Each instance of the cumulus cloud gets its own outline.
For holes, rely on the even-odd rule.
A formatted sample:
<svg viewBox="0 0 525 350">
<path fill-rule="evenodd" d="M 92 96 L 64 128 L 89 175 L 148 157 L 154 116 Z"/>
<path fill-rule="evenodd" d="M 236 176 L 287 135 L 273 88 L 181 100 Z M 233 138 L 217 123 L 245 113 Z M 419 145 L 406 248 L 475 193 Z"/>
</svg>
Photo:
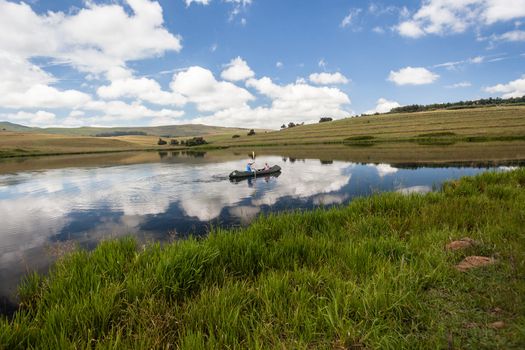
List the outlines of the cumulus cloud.
<svg viewBox="0 0 525 350">
<path fill-rule="evenodd" d="M 214 112 L 223 109 L 244 107 L 248 101 L 254 100 L 254 96 L 248 91 L 229 82 L 221 81 L 217 81 L 211 71 L 198 66 L 194 66 L 174 75 L 173 79 L 170 85 L 173 91 L 182 95 L 190 102 L 194 103 L 199 111 L 204 112 Z"/>
<path fill-rule="evenodd" d="M 67 90 L 63 91 L 49 85 L 56 82 L 55 78 L 37 66 L 22 58 L 16 55 L 0 51 L 0 106 L 7 108 L 60 108 L 75 107 L 83 104 L 91 100 L 90 96 L 82 92 L 74 90 Z"/>
<path fill-rule="evenodd" d="M 173 105 L 182 106 L 186 103 L 186 99 L 181 95 L 172 91 L 163 91 L 161 87 L 157 81 L 144 77 L 138 78 L 134 77 L 131 71 L 120 67 L 117 67 L 110 70 L 107 75 L 108 79 L 112 82 L 109 85 L 101 86 L 97 89 L 97 94 L 104 99 L 115 99 L 124 97 L 129 98 L 135 98 L 155 104 L 162 105 Z"/>
<path fill-rule="evenodd" d="M 2 119 L 9 120 L 16 123 L 22 123 L 28 126 L 47 126 L 53 124 L 57 116 L 53 113 L 39 110 L 41 111 L 33 112 L 35 113 L 22 111 L 15 113 L 4 114 L 0 115 Z"/>
<path fill-rule="evenodd" d="M 180 37 L 172 34 L 164 28 L 162 9 L 158 2 L 146 0 L 126 0 L 129 10 L 118 4 L 98 4 L 87 2 L 85 7 L 68 13 L 49 11 L 38 15 L 27 3 L 17 3 L 0 0 L 0 105 L 4 108 L 62 108 L 81 109 L 94 102 L 88 93 L 71 89 L 64 90 L 54 86 L 60 82 L 52 75 L 31 62 L 34 57 L 45 57 L 53 63 L 68 65 L 81 72 L 89 72 L 91 77 L 95 78 L 102 73 L 106 74 L 111 83 L 98 89 L 99 95 L 107 99 L 123 97 L 137 98 L 146 101 L 159 104 L 182 104 L 183 102 L 171 93 L 162 91 L 155 81 L 143 78 L 137 78 L 111 73 L 119 70 L 127 72 L 126 65 L 128 61 L 143 59 L 158 56 L 167 51 L 179 51 L 181 47 Z M 33 114 L 35 120 L 28 123 L 39 123 L 43 121 L 42 115 Z"/>
<path fill-rule="evenodd" d="M 275 84 L 268 76 L 260 79 L 249 79 L 246 83 L 247 87 L 254 89 L 257 93 L 271 99 L 271 105 L 253 108 L 245 104 L 240 107 L 225 108 L 211 115 L 197 118 L 194 122 L 216 125 L 239 126 L 247 126 L 265 128 L 278 128 L 285 121 L 317 122 L 320 116 L 331 116 L 335 118 L 341 118 L 351 115 L 344 107 L 350 103 L 350 98 L 343 92 L 336 88 L 310 86 L 302 81 L 285 85 Z"/>
<path fill-rule="evenodd" d="M 432 83 L 439 78 L 439 75 L 433 73 L 427 69 L 422 67 L 412 67 L 408 66 L 397 71 L 391 71 L 389 75 L 388 80 L 393 82 L 397 85 L 421 85 L 428 84 Z"/>
<path fill-rule="evenodd" d="M 499 93 L 503 98 L 507 98 L 520 97 L 525 96 L 525 75 L 522 75 L 521 78 L 511 81 L 505 84 L 499 84 L 485 88 L 485 91 L 489 93 Z"/>
<path fill-rule="evenodd" d="M 347 84 L 349 81 L 345 76 L 338 72 L 334 73 L 326 73 L 322 72 L 324 73 L 314 73 L 309 76 L 309 79 L 312 83 L 320 85 L 345 84 Z"/>
<path fill-rule="evenodd" d="M 415 38 L 430 34 L 441 35 L 445 35 L 463 32 L 471 27 L 476 27 L 487 26 L 495 23 L 508 21 L 519 18 L 525 17 L 525 0 L 464 0 L 460 1 L 454 0 L 425 0 L 417 11 L 408 19 L 398 24 L 396 28 L 399 33 L 404 36 Z"/>
<path fill-rule="evenodd" d="M 101 73 L 112 67 L 124 65 L 126 61 L 142 59 L 159 55 L 167 51 L 178 51 L 182 48 L 180 37 L 169 33 L 163 26 L 163 16 L 162 9 L 158 2 L 143 0 L 126 0 L 133 13 L 129 15 L 123 6 L 115 4 L 104 4 L 98 5 L 89 1 L 85 7 L 70 15 L 59 12 L 48 12 L 39 16 L 25 3 L 16 3 L 0 0 L 0 33 L 0 45 L 4 50 L 26 58 L 38 56 L 50 57 L 60 63 L 70 64 L 79 69 L 90 72 Z"/>
<path fill-rule="evenodd" d="M 407 37 L 414 38 L 418 38 L 424 35 L 425 35 L 425 33 L 420 27 L 418 23 L 414 21 L 407 21 L 400 23 L 397 27 L 398 32 L 402 35 Z"/>
<path fill-rule="evenodd" d="M 231 81 L 243 81 L 249 78 L 252 78 L 255 74 L 248 65 L 246 61 L 245 61 L 240 57 L 236 57 L 238 58 L 233 59 L 226 65 L 226 69 L 222 71 L 221 76 L 223 79 Z"/>
<path fill-rule="evenodd" d="M 92 101 L 83 106 L 83 109 L 102 113 L 101 115 L 94 117 L 90 117 L 90 121 L 98 123 L 135 120 L 147 117 L 170 117 L 174 118 L 181 117 L 184 113 L 183 111 L 171 110 L 172 109 L 152 110 L 138 102 L 127 103 L 122 101 L 114 100 L 116 101 Z"/>
<path fill-rule="evenodd" d="M 365 114 L 386 113 L 391 111 L 391 109 L 396 108 L 401 106 L 398 102 L 394 101 L 391 101 L 384 98 L 381 98 L 377 100 L 376 106 L 374 109 L 364 112 Z"/>
</svg>

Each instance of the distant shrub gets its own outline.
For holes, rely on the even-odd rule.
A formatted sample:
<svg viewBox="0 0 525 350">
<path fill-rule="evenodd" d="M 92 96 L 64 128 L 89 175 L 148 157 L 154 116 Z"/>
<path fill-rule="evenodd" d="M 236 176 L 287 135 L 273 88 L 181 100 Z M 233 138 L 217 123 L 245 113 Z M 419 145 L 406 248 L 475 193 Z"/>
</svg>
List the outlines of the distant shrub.
<svg viewBox="0 0 525 350">
<path fill-rule="evenodd" d="M 430 133 L 425 133 L 417 135 L 419 137 L 443 137 L 452 136 L 456 136 L 457 134 L 453 132 L 432 132 Z"/>
<path fill-rule="evenodd" d="M 176 139 L 171 139 L 170 141 L 170 145 L 179 145 L 179 141 Z"/>
<path fill-rule="evenodd" d="M 237 138 L 241 138 L 239 137 L 241 136 L 236 134 L 232 136 L 232 139 Z"/>
<path fill-rule="evenodd" d="M 256 134 L 254 130 L 255 129 L 251 129 L 248 133 L 248 134 L 246 135 L 251 136 Z"/>
<path fill-rule="evenodd" d="M 166 145 L 167 143 L 166 141 L 161 138 L 160 137 L 157 143 L 159 145 Z"/>
<path fill-rule="evenodd" d="M 330 117 L 322 117 L 321 119 L 320 117 L 319 123 L 328 122 L 332 121 L 334 119 Z"/>
<path fill-rule="evenodd" d="M 194 137 L 191 139 L 186 140 L 186 145 L 190 147 L 195 146 L 206 144 L 209 143 L 205 141 L 203 137 Z"/>
<path fill-rule="evenodd" d="M 296 126 L 296 124 L 292 122 L 289 122 L 288 124 L 288 128 L 291 128 Z"/>
<path fill-rule="evenodd" d="M 285 123 L 284 125 L 283 123 L 281 126 L 281 129 L 285 129 L 286 127 Z"/>
<path fill-rule="evenodd" d="M 346 138 L 345 141 L 369 141 L 374 139 L 374 137 L 369 135 L 361 135 L 357 136 L 354 136 Z"/>
<path fill-rule="evenodd" d="M 108 132 L 96 134 L 95 137 L 108 137 L 123 136 L 138 135 L 142 136 L 146 136 L 147 134 L 146 132 L 136 131 L 115 131 L 111 132 Z"/>
</svg>

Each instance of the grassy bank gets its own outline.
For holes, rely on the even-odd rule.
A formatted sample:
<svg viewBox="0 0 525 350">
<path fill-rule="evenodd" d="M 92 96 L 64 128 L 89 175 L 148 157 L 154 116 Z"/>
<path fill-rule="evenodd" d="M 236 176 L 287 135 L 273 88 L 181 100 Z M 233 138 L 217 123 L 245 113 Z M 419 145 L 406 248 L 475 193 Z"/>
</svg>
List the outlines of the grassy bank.
<svg viewBox="0 0 525 350">
<path fill-rule="evenodd" d="M 93 252 L 78 251 L 61 259 L 46 277 L 33 275 L 20 287 L 21 309 L 11 320 L 0 319 L 0 348 L 180 348 L 191 349 L 210 348 L 348 348 L 352 346 L 370 348 L 521 348 L 525 342 L 525 169 L 504 173 L 488 173 L 447 184 L 441 192 L 424 195 L 405 195 L 389 193 L 356 200 L 346 207 L 261 217 L 248 228 L 235 231 L 216 230 L 205 239 L 180 241 L 162 246 L 155 244 L 141 246 L 131 239 L 104 242 Z M 467 255 L 481 255 L 496 258 L 496 264 L 461 273 L 453 267 Z M 447 251 L 444 247 L 449 241 L 467 236 L 478 242 L 467 250 Z"/>
</svg>

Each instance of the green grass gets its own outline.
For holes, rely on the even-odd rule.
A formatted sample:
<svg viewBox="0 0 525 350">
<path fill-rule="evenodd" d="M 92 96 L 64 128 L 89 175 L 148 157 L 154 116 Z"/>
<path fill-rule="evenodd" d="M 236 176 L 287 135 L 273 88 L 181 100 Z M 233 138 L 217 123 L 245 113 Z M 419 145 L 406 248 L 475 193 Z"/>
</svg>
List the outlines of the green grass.
<svg viewBox="0 0 525 350">
<path fill-rule="evenodd" d="M 446 184 L 442 191 L 425 195 L 405 195 L 389 193 L 356 200 L 346 207 L 273 215 L 258 218 L 249 228 L 230 231 L 216 230 L 206 238 L 185 240 L 163 245 L 157 244 L 142 245 L 130 238 L 103 242 L 93 252 L 77 251 L 59 261 L 46 276 L 32 275 L 19 287 L 21 307 L 12 320 L 0 319 L 0 348 L 13 349 L 38 348 L 148 348 L 215 349 L 219 348 L 340 349 L 355 347 L 390 349 L 411 348 L 454 348 L 495 349 L 524 348 L 525 338 L 525 169 L 504 173 L 488 173 Z M 467 255 L 494 256 L 498 261 L 497 265 L 461 273 L 452 267 Z M 443 246 L 451 240 L 467 236 L 480 243 L 464 252 L 446 252 Z M 497 330 L 488 327 L 489 322 L 505 321 L 505 328 Z"/>
<path fill-rule="evenodd" d="M 33 155 L 78 154 L 128 150 L 146 150 L 157 149 L 158 136 L 150 135 L 172 135 L 181 140 L 190 136 L 203 136 L 210 144 L 196 147 L 208 150 L 232 147 L 258 147 L 323 145 L 340 144 L 367 146 L 385 143 L 390 144 L 405 142 L 409 143 L 413 142 L 425 145 L 448 145 L 460 142 L 472 142 L 479 143 L 509 141 L 515 142 L 525 140 L 525 106 L 506 106 L 463 109 L 455 110 L 441 110 L 413 113 L 397 113 L 351 118 L 315 124 L 298 126 L 278 131 L 256 130 L 256 135 L 247 136 L 244 129 L 214 127 L 200 125 L 166 126 L 150 128 L 87 128 L 65 129 L 15 129 L 21 132 L 0 131 L 0 158 Z M 127 136 L 107 138 L 97 138 L 81 136 L 113 131 L 131 131 L 147 132 L 150 136 Z M 6 124 L 9 130 L 15 126 Z M 241 135 L 237 138 L 231 138 L 235 134 Z M 24 150 L 19 152 L 14 149 Z M 44 132 L 48 134 L 38 134 Z"/>
<path fill-rule="evenodd" d="M 338 143 L 373 143 L 417 141 L 418 138 L 449 138 L 457 142 L 468 141 L 467 138 L 483 138 L 487 141 L 523 139 L 525 135 L 525 107 L 521 106 L 506 107 L 474 108 L 454 110 L 441 110 L 412 113 L 397 113 L 348 118 L 334 121 L 295 127 L 273 132 L 261 133 L 249 137 L 243 135 L 239 138 L 221 140 L 215 144 L 233 146 L 296 145 Z"/>
</svg>

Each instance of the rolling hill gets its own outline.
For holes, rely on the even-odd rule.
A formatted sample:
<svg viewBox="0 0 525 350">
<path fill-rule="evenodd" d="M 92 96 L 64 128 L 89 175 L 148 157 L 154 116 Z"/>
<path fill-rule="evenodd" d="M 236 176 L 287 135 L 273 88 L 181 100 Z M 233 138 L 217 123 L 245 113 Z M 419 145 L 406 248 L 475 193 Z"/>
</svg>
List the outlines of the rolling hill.
<svg viewBox="0 0 525 350">
<path fill-rule="evenodd" d="M 147 135 L 158 136 L 181 137 L 202 135 L 221 134 L 225 133 L 229 134 L 234 133 L 246 133 L 248 129 L 211 126 L 199 124 L 169 125 L 165 126 L 145 127 L 91 127 L 69 128 L 45 128 L 29 127 L 8 122 L 0 122 L 0 130 L 5 129 L 5 131 L 22 132 L 30 132 L 44 134 L 54 134 L 76 136 L 96 136 L 102 134 L 107 134 L 119 132 L 122 133 L 143 133 Z"/>
</svg>

